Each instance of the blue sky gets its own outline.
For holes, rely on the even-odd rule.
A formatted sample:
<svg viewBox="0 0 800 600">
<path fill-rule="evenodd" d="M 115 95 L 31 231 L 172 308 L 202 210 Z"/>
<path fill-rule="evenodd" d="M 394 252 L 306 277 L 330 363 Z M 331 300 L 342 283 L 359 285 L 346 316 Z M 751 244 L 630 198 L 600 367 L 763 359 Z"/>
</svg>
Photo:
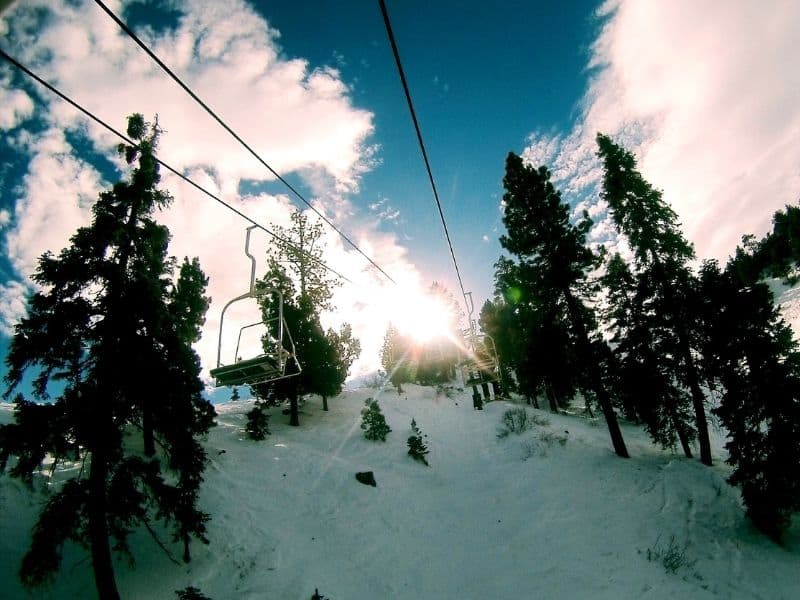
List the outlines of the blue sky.
<svg viewBox="0 0 800 600">
<path fill-rule="evenodd" d="M 387 3 L 442 203 L 467 288 L 484 297 L 491 291 L 492 265 L 499 255 L 500 202 L 505 155 L 511 150 L 521 152 L 533 128 L 567 131 L 586 84 L 586 68 L 592 36 L 599 24 L 593 13 L 598 2 L 572 2 L 567 9 L 555 3 L 509 2 L 500 10 L 487 10 L 484 2 L 391 2 Z M 318 3 L 317 11 L 299 10 L 296 2 L 260 2 L 255 5 L 281 33 L 281 44 L 288 55 L 306 57 L 314 66 L 333 65 L 352 90 L 353 103 L 373 112 L 375 131 L 370 141 L 380 145 L 378 166 L 362 176 L 359 193 L 351 198 L 363 212 L 382 200 L 381 211 L 399 211 L 398 219 L 385 222 L 384 229 L 396 232 L 409 251 L 409 259 L 432 280 L 445 280 L 454 292 L 458 289 L 443 232 L 384 28 L 378 2 Z"/>
<path fill-rule="evenodd" d="M 700 257 L 726 258 L 743 233 L 764 234 L 772 212 L 800 196 L 800 73 L 794 64 L 800 27 L 800 9 L 795 2 L 775 0 L 768 13 L 746 0 L 568 2 L 389 2 L 388 7 L 466 288 L 475 292 L 477 307 L 492 292 L 492 265 L 499 255 L 503 165 L 507 151 L 520 152 L 535 164 L 548 164 L 575 209 L 589 209 L 597 223 L 591 239 L 626 251 L 624 240 L 616 239 L 595 188 L 599 174 L 592 141 L 598 129 L 611 134 L 637 154 L 643 171 L 673 205 Z M 366 349 L 357 369 L 372 369 L 388 318 L 414 305 L 408 299 L 435 279 L 457 292 L 456 280 L 376 0 L 314 3 L 189 0 L 182 2 L 116 2 L 107 4 L 131 23 L 163 59 L 269 161 L 401 284 L 393 287 L 331 234 L 325 259 L 357 283 L 340 287 L 329 323 L 352 322 Z M 57 2 L 14 2 L 0 17 L 1 46 L 112 124 L 121 127 L 128 113 L 158 114 L 166 131 L 160 156 L 265 224 L 285 225 L 296 201 L 201 111 L 91 1 Z M 59 251 L 75 228 L 87 222 L 92 200 L 120 174 L 112 150 L 116 141 L 7 67 L 0 66 L 0 332 L 6 333 L 24 311 L 24 298 L 32 289 L 27 278 L 43 250 Z M 176 201 L 162 219 L 173 231 L 172 253 L 199 257 L 211 280 L 212 305 L 199 351 L 207 369 L 216 350 L 215 335 L 221 303 L 246 289 L 248 266 L 241 251 L 245 223 L 171 177 L 164 178 Z M 254 239 L 257 253 L 268 242 Z"/>
</svg>

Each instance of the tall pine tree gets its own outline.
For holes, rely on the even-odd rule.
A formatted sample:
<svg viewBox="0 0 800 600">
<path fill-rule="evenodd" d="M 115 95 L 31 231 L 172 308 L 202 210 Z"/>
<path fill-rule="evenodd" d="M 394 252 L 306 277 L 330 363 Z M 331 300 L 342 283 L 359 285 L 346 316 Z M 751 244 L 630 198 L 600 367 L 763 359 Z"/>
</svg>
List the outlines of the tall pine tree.
<svg viewBox="0 0 800 600">
<path fill-rule="evenodd" d="M 633 251 L 638 283 L 634 301 L 636 311 L 642 312 L 626 333 L 643 339 L 649 337 L 659 353 L 651 355 L 643 354 L 637 357 L 646 370 L 656 368 L 663 371 L 664 377 L 657 387 L 660 397 L 655 401 L 664 406 L 669 418 L 662 420 L 665 426 L 675 423 L 675 430 L 680 436 L 683 428 L 680 421 L 682 391 L 671 382 L 676 382 L 690 393 L 702 463 L 711 466 L 712 460 L 705 405 L 705 396 L 701 388 L 700 371 L 696 361 L 699 325 L 697 315 L 692 313 L 692 307 L 696 305 L 697 281 L 689 266 L 695 255 L 692 246 L 682 235 L 676 215 L 663 199 L 662 194 L 643 178 L 631 153 L 616 144 L 608 136 L 597 134 L 598 155 L 604 162 L 603 193 L 618 231 L 626 237 Z"/>
<path fill-rule="evenodd" d="M 553 338 L 563 345 L 563 353 L 574 352 L 578 387 L 595 398 L 603 410 L 615 452 L 623 458 L 628 455 L 605 381 L 603 369 L 607 362 L 607 348 L 597 334 L 597 326 L 593 312 L 581 299 L 588 290 L 588 272 L 596 266 L 598 259 L 586 245 L 586 235 L 591 223 L 586 213 L 577 225 L 569 221 L 570 210 L 550 181 L 550 173 L 546 167 L 534 168 L 524 163 L 521 157 L 509 152 L 506 162 L 503 222 L 508 232 L 500 238 L 501 244 L 515 259 L 506 265 L 508 275 L 503 275 L 507 295 L 513 287 L 520 313 L 546 317 L 556 330 Z M 525 334 L 535 331 L 533 322 L 524 319 L 519 322 Z"/>
<path fill-rule="evenodd" d="M 616 368 L 613 380 L 615 391 L 627 418 L 635 422 L 642 422 L 654 441 L 666 447 L 674 447 L 679 440 L 686 457 L 692 458 L 690 443 L 694 434 L 690 400 L 683 388 L 675 383 L 674 374 L 676 370 L 675 358 L 660 335 L 652 333 L 653 309 L 647 301 L 651 296 L 647 278 L 636 278 L 619 254 L 614 254 L 606 265 L 606 272 L 602 279 L 607 295 L 606 320 L 612 333 Z"/>
<path fill-rule="evenodd" d="M 729 481 L 740 487 L 747 512 L 754 524 L 778 542 L 792 515 L 800 509 L 800 353 L 789 327 L 781 318 L 765 283 L 742 282 L 732 261 L 723 272 L 712 260 L 701 267 L 704 326 L 703 349 L 707 377 L 717 383 L 720 393 L 719 407 L 715 411 L 728 433 L 728 462 L 734 469 Z"/>
<path fill-rule="evenodd" d="M 188 560 L 190 535 L 205 541 L 206 515 L 197 508 L 197 497 L 207 457 L 197 438 L 213 425 L 214 408 L 203 398 L 199 359 L 190 346 L 197 339 L 209 301 L 204 295 L 206 279 L 196 261 L 184 261 L 176 282 L 171 277 L 176 262 L 166 255 L 170 232 L 152 219 L 153 212 L 168 205 L 172 197 L 159 188 L 159 164 L 153 159 L 159 133 L 158 123 L 147 124 L 140 114 L 129 118 L 127 132 L 139 147 L 119 146 L 129 164 L 136 163 L 128 179 L 101 194 L 93 209 L 92 225 L 78 229 L 60 255 L 44 254 L 32 279 L 43 288 L 30 299 L 28 315 L 16 327 L 9 353 L 6 398 L 12 394 L 27 373 L 35 373 L 33 392 L 41 404 L 16 396 L 16 422 L 0 428 L 0 463 L 11 466 L 11 475 L 30 481 L 34 472 L 49 455 L 57 466 L 66 460 L 81 460 L 86 466 L 50 497 L 39 516 L 30 546 L 19 573 L 26 585 L 44 584 L 59 569 L 63 545 L 70 539 L 88 547 L 99 598 L 118 599 L 111 550 L 129 555 L 127 536 L 140 524 L 152 533 L 151 523 L 158 519 L 171 527 L 175 542 L 184 542 L 184 558 Z M 137 436 L 144 451 L 135 451 Z"/>
</svg>

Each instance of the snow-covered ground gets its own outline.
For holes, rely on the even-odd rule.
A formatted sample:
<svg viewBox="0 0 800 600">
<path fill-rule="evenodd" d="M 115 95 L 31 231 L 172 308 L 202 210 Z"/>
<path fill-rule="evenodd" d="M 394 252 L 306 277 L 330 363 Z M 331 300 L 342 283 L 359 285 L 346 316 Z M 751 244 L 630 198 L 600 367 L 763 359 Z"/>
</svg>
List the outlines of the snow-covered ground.
<svg viewBox="0 0 800 600">
<path fill-rule="evenodd" d="M 208 436 L 207 447 L 211 459 L 201 497 L 201 507 L 212 515 L 209 546 L 194 544 L 191 565 L 173 565 L 145 533 L 133 537 L 136 566 L 116 563 L 117 580 L 124 599 L 175 599 L 173 591 L 193 584 L 212 598 L 309 599 L 316 589 L 332 600 L 392 598 L 417 599 L 620 598 L 800 598 L 800 522 L 790 532 L 784 549 L 757 533 L 743 516 L 738 492 L 726 484 L 721 448 L 717 445 L 713 469 L 651 445 L 641 429 L 622 424 L 632 459 L 621 460 L 612 453 L 605 424 L 577 415 L 558 415 L 526 408 L 541 423 L 521 434 L 498 438 L 503 412 L 516 406 L 506 402 L 490 402 L 483 411 L 474 411 L 467 391 L 438 396 L 435 389 L 408 385 L 404 394 L 369 389 L 353 390 L 331 401 L 331 411 L 323 412 L 317 398 L 306 403 L 299 428 L 288 427 L 287 418 L 274 410 L 270 435 L 263 443 L 246 440 L 242 431 L 250 401 L 218 405 L 218 424 Z M 67 548 L 62 570 L 52 587 L 27 595 L 14 575 L 29 539 L 30 525 L 45 496 L 32 494 L 5 475 L 0 481 L 0 597 L 5 598 L 94 598 L 91 568 L 83 549 Z M 377 396 L 392 431 L 385 443 L 367 441 L 359 427 L 364 399 Z M 406 444 L 412 416 L 428 438 L 430 468 L 410 459 Z M 377 488 L 356 482 L 356 471 L 374 470 Z M 11 406 L 0 406 L 0 422 L 12 420 Z"/>
</svg>

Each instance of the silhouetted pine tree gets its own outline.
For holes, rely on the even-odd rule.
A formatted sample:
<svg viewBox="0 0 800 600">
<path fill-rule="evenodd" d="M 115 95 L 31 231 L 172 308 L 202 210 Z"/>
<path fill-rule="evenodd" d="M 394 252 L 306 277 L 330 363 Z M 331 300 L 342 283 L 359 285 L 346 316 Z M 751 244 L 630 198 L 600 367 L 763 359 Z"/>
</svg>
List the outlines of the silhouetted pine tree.
<svg viewBox="0 0 800 600">
<path fill-rule="evenodd" d="M 427 466 L 429 466 L 426 456 L 429 454 L 429 450 L 424 440 L 425 435 L 421 432 L 414 419 L 411 422 L 412 435 L 407 439 L 408 453 L 414 459 L 423 463 Z"/>
<path fill-rule="evenodd" d="M 110 538 L 115 551 L 128 555 L 127 536 L 140 524 L 152 533 L 151 522 L 161 519 L 171 528 L 175 541 L 183 542 L 186 561 L 190 535 L 205 541 L 205 524 L 209 517 L 197 509 L 197 497 L 207 457 L 197 438 L 213 425 L 214 409 L 202 396 L 199 359 L 190 346 L 198 337 L 209 301 L 204 295 L 206 280 L 196 260 L 183 262 L 177 281 L 171 280 L 176 261 L 166 255 L 170 232 L 151 218 L 154 211 L 168 205 L 172 197 L 159 188 L 159 167 L 153 156 L 160 130 L 157 123 L 147 124 L 140 114 L 128 119 L 128 135 L 139 144 L 138 148 L 119 146 L 129 164 L 137 162 L 128 179 L 101 193 L 93 208 L 92 225 L 78 229 L 60 255 L 43 254 L 33 279 L 44 289 L 31 297 L 28 314 L 16 327 L 8 356 L 5 397 L 9 397 L 28 372 L 34 373 L 34 396 L 47 404 L 36 404 L 17 395 L 16 423 L 0 428 L 0 464 L 11 464 L 11 474 L 28 481 L 48 454 L 57 466 L 65 460 L 82 460 L 86 467 L 53 493 L 40 514 L 19 575 L 26 586 L 47 582 L 60 567 L 62 546 L 73 539 L 90 549 L 98 596 L 104 599 L 118 598 L 113 569 Z M 135 452 L 137 436 L 145 452 Z"/>
<path fill-rule="evenodd" d="M 703 348 L 707 377 L 720 385 L 720 404 L 716 411 L 728 433 L 728 463 L 735 467 L 729 481 L 741 488 L 748 514 L 756 526 L 778 542 L 793 513 L 800 510 L 800 412 L 800 354 L 791 330 L 781 318 L 773 303 L 771 293 L 764 283 L 742 284 L 732 263 L 723 273 L 714 261 L 707 261 L 701 268 L 705 331 Z"/>
<path fill-rule="evenodd" d="M 654 313 L 650 301 L 652 294 L 646 277 L 636 278 L 622 258 L 617 253 L 608 261 L 602 281 L 606 289 L 608 307 L 605 317 L 611 331 L 616 365 L 614 383 L 615 390 L 627 418 L 635 422 L 642 422 L 654 441 L 666 447 L 674 447 L 679 440 L 686 457 L 692 457 L 690 442 L 694 434 L 690 400 L 682 386 L 676 385 L 674 374 L 677 368 L 674 357 L 661 336 L 652 332 L 653 322 L 661 317 Z"/>
<path fill-rule="evenodd" d="M 512 306 L 501 297 L 497 297 L 491 301 L 487 299 L 481 309 L 478 320 L 481 331 L 493 339 L 497 352 L 500 370 L 501 388 L 507 392 L 512 391 L 519 391 L 515 379 L 511 376 L 511 372 L 518 369 L 520 353 L 519 349 L 521 341 L 518 328 L 514 326 L 515 320 L 515 314 Z M 538 409 L 538 403 L 535 395 L 526 395 L 529 402 L 535 403 Z"/>
<path fill-rule="evenodd" d="M 787 205 L 784 210 L 775 212 L 772 219 L 773 229 L 765 237 L 758 241 L 750 234 L 743 236 L 741 245 L 737 246 L 732 265 L 735 269 L 737 275 L 743 282 L 754 283 L 767 276 L 784 278 L 793 285 L 798 281 L 797 266 L 800 261 L 800 207 Z"/>
<path fill-rule="evenodd" d="M 507 284 L 504 292 L 517 298 L 516 306 L 522 316 L 520 324 L 526 335 L 546 321 L 552 329 L 552 338 L 559 346 L 548 349 L 568 356 L 574 352 L 575 384 L 595 398 L 603 410 L 615 452 L 623 458 L 628 455 L 604 379 L 607 350 L 597 334 L 597 326 L 593 312 L 583 303 L 582 296 L 589 292 L 587 273 L 598 264 L 598 259 L 586 245 L 585 240 L 591 221 L 586 213 L 576 226 L 569 222 L 570 210 L 550 181 L 550 174 L 546 167 L 534 168 L 524 164 L 522 158 L 511 153 L 507 157 L 506 166 L 503 222 L 508 232 L 499 239 L 503 248 L 513 255 L 514 261 L 508 265 L 509 278 L 504 281 L 502 274 L 498 281 L 500 285 Z"/>
<path fill-rule="evenodd" d="M 694 354 L 697 349 L 698 319 L 691 309 L 696 303 L 696 279 L 689 266 L 695 251 L 680 231 L 677 215 L 664 201 L 661 192 L 650 185 L 637 170 L 634 156 L 602 134 L 597 134 L 598 155 L 604 162 L 603 193 L 618 231 L 626 237 L 633 251 L 637 287 L 634 300 L 635 310 L 643 311 L 628 328 L 627 334 L 641 338 L 650 337 L 652 346 L 659 351 L 653 355 L 643 353 L 634 358 L 647 369 L 658 367 L 665 375 L 656 388 L 660 396 L 654 400 L 664 408 L 653 409 L 668 416 L 660 421 L 665 427 L 672 423 L 677 434 L 686 429 L 681 422 L 681 394 L 675 383 L 688 389 L 691 398 L 702 463 L 711 465 L 712 461 L 705 405 L 705 396 L 700 386 L 699 370 Z"/>
<path fill-rule="evenodd" d="M 200 589 L 193 586 L 189 586 L 181 590 L 176 590 L 175 593 L 179 600 L 212 600 L 208 596 L 204 595 Z"/>
<path fill-rule="evenodd" d="M 269 414 L 265 412 L 265 403 L 261 401 L 256 401 L 252 409 L 247 414 L 247 421 L 245 426 L 245 430 L 249 439 L 256 441 L 264 440 L 266 436 L 270 434 L 269 427 Z"/>
</svg>

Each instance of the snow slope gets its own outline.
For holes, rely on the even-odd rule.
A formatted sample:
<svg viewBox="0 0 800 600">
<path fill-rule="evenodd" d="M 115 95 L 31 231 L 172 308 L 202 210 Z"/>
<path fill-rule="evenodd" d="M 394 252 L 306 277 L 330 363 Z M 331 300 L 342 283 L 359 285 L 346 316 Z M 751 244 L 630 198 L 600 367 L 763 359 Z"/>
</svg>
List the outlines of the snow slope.
<svg viewBox="0 0 800 600">
<path fill-rule="evenodd" d="M 323 412 L 316 398 L 306 403 L 299 428 L 290 428 L 280 413 L 272 415 L 272 434 L 263 442 L 246 441 L 242 431 L 250 401 L 218 405 L 218 423 L 206 441 L 211 460 L 201 498 L 202 508 L 212 514 L 209 546 L 193 545 L 194 560 L 189 566 L 170 563 L 148 536 L 137 534 L 133 542 L 137 566 L 116 563 L 118 583 L 124 599 L 175 598 L 173 591 L 193 584 L 212 598 L 309 599 L 316 588 L 331 600 L 391 598 L 424 599 L 587 598 L 800 598 L 800 527 L 796 524 L 782 549 L 757 533 L 743 516 L 738 492 L 725 483 L 727 471 L 718 446 L 714 469 L 651 445 L 641 430 L 622 424 L 632 458 L 626 461 L 613 455 L 604 424 L 578 415 L 556 415 L 527 408 L 542 423 L 521 434 L 497 438 L 503 413 L 514 405 L 504 402 L 488 403 L 484 411 L 474 411 L 468 392 L 438 396 L 435 389 L 409 385 L 402 396 L 391 390 L 355 390 L 331 401 L 331 411 Z M 14 575 L 27 544 L 31 522 L 44 496 L 31 494 L 5 475 L 0 481 L 0 595 L 4 598 L 94 598 L 91 568 L 81 548 L 67 548 L 62 571 L 52 587 L 27 596 Z M 377 395 L 392 431 L 385 443 L 366 441 L 359 426 L 364 398 Z M 412 416 L 428 437 L 430 469 L 412 460 L 405 452 Z M 376 489 L 358 483 L 353 474 L 366 469 L 375 472 Z M 1 405 L 0 420 L 8 423 L 12 414 L 9 405 Z"/>
</svg>

